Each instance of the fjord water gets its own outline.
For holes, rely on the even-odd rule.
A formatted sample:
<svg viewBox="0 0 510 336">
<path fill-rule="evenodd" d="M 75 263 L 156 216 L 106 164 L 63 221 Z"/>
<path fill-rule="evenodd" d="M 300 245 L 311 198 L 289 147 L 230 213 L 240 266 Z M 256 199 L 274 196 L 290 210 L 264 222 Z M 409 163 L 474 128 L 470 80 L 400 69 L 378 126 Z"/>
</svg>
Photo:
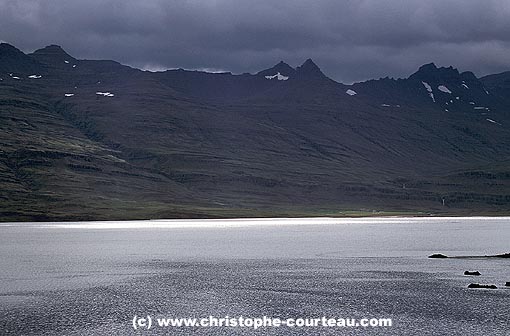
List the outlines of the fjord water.
<svg viewBox="0 0 510 336">
<path fill-rule="evenodd" d="M 510 259 L 427 259 L 428 254 L 437 252 L 449 255 L 488 255 L 510 252 L 510 218 L 478 218 L 473 218 L 267 219 L 49 223 L 0 223 L 0 326 L 4 335 L 127 335 L 131 334 L 274 335 L 508 335 L 510 331 L 508 311 L 510 289 L 503 286 L 510 278 Z M 393 318 L 393 328 L 267 328 L 258 330 L 226 328 L 158 329 L 142 332 L 133 330 L 131 320 L 135 314 L 172 317 L 243 316 L 249 317 L 314 318 L 323 316 L 337 318 Z M 472 282 L 497 284 L 498 290 L 473 290 L 466 287 Z M 481 277 L 463 277 L 464 270 L 479 270 Z"/>
</svg>

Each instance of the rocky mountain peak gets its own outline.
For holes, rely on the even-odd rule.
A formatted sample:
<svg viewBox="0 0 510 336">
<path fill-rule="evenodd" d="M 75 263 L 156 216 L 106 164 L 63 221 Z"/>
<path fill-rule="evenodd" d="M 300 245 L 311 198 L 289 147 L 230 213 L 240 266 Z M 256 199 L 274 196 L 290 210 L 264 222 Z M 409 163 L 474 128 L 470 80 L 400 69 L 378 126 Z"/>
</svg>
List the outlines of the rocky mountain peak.
<svg viewBox="0 0 510 336">
<path fill-rule="evenodd" d="M 50 45 L 40 49 L 39 49 L 29 55 L 42 63 L 51 64 L 66 63 L 70 63 L 76 61 L 76 59 L 67 53 L 61 46 L 57 45 Z"/>
<path fill-rule="evenodd" d="M 455 68 L 451 67 L 438 67 L 433 63 L 429 63 L 424 65 L 423 65 L 413 74 L 408 78 L 421 81 L 440 82 L 446 82 L 457 81 L 460 79 L 460 75 L 459 71 Z"/>
<path fill-rule="evenodd" d="M 26 73 L 38 70 L 40 65 L 21 51 L 15 47 L 7 43 L 0 43 L 0 73 Z"/>
<path fill-rule="evenodd" d="M 280 61 L 279 63 L 272 67 L 268 69 L 259 72 L 257 75 L 268 76 L 273 76 L 278 74 L 279 72 L 280 76 L 291 77 L 294 75 L 296 70 L 283 61 Z"/>
</svg>

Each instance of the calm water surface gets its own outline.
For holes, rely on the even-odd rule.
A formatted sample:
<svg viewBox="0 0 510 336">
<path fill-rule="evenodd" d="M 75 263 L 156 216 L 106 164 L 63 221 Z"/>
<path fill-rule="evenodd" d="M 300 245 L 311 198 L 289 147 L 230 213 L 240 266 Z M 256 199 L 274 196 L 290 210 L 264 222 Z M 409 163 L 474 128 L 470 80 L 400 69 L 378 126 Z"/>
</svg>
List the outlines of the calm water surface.
<svg viewBox="0 0 510 336">
<path fill-rule="evenodd" d="M 510 259 L 426 259 L 429 254 L 438 252 L 450 255 L 486 255 L 510 252 L 510 218 L 415 218 L 325 219 L 201 220 L 54 223 L 3 223 L 0 228 L 0 335 L 137 335 L 141 334 L 258 335 L 510 335 L 510 287 L 505 288 L 504 283 L 510 280 Z M 233 316 L 295 318 L 299 317 L 368 318 L 392 318 L 394 327 L 367 329 L 291 328 L 241 329 L 217 328 L 203 329 L 152 329 L 148 332 L 134 332 L 130 321 L 135 314 L 174 317 Z M 498 290 L 471 290 L 466 288 L 470 282 L 497 284 Z M 475 278 L 463 276 L 464 270 L 479 270 L 483 275 Z"/>
</svg>

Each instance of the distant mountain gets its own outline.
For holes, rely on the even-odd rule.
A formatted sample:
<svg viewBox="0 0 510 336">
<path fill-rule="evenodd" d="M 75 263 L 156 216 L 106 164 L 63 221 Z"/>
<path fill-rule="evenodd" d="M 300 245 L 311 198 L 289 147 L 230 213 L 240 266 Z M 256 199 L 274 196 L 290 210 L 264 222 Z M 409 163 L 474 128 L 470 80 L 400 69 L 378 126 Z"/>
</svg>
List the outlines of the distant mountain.
<svg viewBox="0 0 510 336">
<path fill-rule="evenodd" d="M 1 76 L 5 77 L 9 76 L 10 78 L 12 73 L 25 74 L 38 70 L 42 70 L 43 65 L 39 63 L 30 57 L 26 55 L 21 51 L 13 46 L 6 43 L 0 43 L 0 72 Z"/>
<path fill-rule="evenodd" d="M 510 71 L 508 71 L 503 73 L 486 76 L 481 78 L 480 80 L 487 88 L 491 92 L 500 99 L 504 100 L 506 105 L 510 104 Z"/>
<path fill-rule="evenodd" d="M 385 78 L 347 85 L 329 79 L 311 59 L 294 68 L 283 62 L 254 74 L 209 73 L 179 69 L 160 72 L 141 71 L 113 61 L 78 60 L 56 45 L 49 46 L 27 55 L 9 44 L 0 44 L 0 220 L 56 220 L 185 217 L 277 216 L 368 214 L 381 212 L 416 214 L 507 214 L 510 209 L 510 96 L 510 72 L 478 78 L 473 73 L 427 64 L 405 79 Z"/>
<path fill-rule="evenodd" d="M 292 77 L 296 76 L 296 70 L 283 61 L 280 61 L 280 62 L 271 68 L 261 71 L 257 73 L 258 76 L 262 76 L 266 79 L 281 80 L 287 80 Z"/>
<path fill-rule="evenodd" d="M 75 64 L 77 60 L 64 51 L 60 46 L 56 45 L 51 45 L 44 48 L 37 50 L 33 53 L 29 55 L 32 58 L 41 63 L 53 66 L 54 67 L 63 67 L 67 64 Z"/>
<path fill-rule="evenodd" d="M 296 69 L 296 76 L 301 79 L 308 80 L 322 80 L 327 79 L 327 78 L 320 69 L 312 60 L 313 59 L 307 59 L 303 64 Z"/>
</svg>

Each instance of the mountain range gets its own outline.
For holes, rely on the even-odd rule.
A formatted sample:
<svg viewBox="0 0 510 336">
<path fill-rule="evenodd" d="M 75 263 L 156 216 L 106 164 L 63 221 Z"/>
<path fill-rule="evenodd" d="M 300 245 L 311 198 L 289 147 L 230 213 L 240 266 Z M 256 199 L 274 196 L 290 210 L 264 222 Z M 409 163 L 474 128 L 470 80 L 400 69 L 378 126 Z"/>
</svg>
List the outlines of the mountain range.
<svg viewBox="0 0 510 336">
<path fill-rule="evenodd" d="M 506 215 L 510 210 L 510 72 L 477 78 L 473 73 L 426 64 L 405 79 L 385 78 L 347 85 L 329 79 L 310 58 L 296 69 L 283 62 L 254 74 L 211 73 L 179 69 L 157 72 L 144 71 L 112 61 L 75 59 L 59 46 L 51 45 L 28 55 L 6 42 L 0 45 L 0 221 L 19 221 L 213 217 L 397 214 L 424 215 Z"/>
</svg>

